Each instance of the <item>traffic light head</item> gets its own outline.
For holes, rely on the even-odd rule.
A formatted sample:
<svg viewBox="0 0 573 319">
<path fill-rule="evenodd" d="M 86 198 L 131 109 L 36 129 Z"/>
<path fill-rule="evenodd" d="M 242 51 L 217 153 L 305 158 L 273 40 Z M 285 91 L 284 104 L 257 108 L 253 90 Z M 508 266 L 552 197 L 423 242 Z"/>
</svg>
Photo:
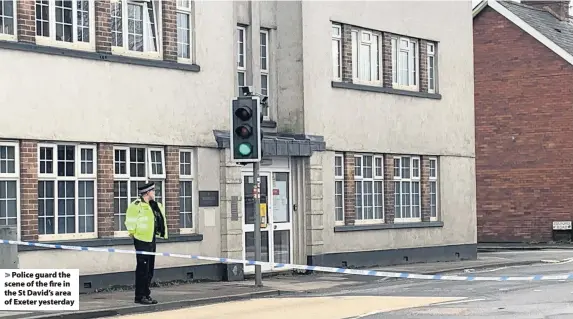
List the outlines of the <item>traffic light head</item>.
<svg viewBox="0 0 573 319">
<path fill-rule="evenodd" d="M 232 160 L 238 163 L 258 162 L 261 158 L 261 136 L 260 127 L 261 121 L 260 102 L 258 97 L 254 96 L 241 96 L 232 101 L 231 118 L 231 138 Z"/>
</svg>

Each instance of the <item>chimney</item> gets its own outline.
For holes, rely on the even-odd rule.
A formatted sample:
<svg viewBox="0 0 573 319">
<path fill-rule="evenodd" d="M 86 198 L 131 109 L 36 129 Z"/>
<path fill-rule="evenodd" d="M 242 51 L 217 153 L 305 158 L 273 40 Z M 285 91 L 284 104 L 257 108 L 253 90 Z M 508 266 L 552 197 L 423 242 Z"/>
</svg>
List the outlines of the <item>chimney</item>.
<svg viewBox="0 0 573 319">
<path fill-rule="evenodd" d="M 548 1 L 546 0 L 527 0 L 529 1 L 522 0 L 521 2 L 522 4 L 541 9 L 548 11 L 559 19 L 563 21 L 567 20 L 569 17 L 569 6 L 570 0 L 565 1 L 561 0 Z"/>
</svg>

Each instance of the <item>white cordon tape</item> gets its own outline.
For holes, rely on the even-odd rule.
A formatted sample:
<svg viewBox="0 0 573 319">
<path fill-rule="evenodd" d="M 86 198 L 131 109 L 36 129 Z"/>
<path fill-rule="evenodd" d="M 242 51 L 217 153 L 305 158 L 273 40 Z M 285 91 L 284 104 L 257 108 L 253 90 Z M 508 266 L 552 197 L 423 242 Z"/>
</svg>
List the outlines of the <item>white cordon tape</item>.
<svg viewBox="0 0 573 319">
<path fill-rule="evenodd" d="M 123 250 L 111 248 L 98 248 L 52 244 L 5 240 L 0 240 L 4 244 L 29 246 L 58 249 L 84 251 L 131 254 L 138 254 L 201 260 L 211 261 L 223 263 L 231 263 L 266 266 L 271 265 L 277 268 L 305 270 L 332 273 L 350 274 L 355 275 L 383 277 L 431 280 L 466 281 L 531 281 L 564 280 L 573 280 L 573 273 L 561 275 L 539 275 L 516 277 L 509 276 L 491 277 L 465 276 L 433 275 L 429 275 L 409 273 L 389 272 L 370 270 L 362 270 L 341 268 L 317 266 L 262 262 L 258 261 L 223 258 L 167 253 L 138 251 L 132 250 Z"/>
</svg>

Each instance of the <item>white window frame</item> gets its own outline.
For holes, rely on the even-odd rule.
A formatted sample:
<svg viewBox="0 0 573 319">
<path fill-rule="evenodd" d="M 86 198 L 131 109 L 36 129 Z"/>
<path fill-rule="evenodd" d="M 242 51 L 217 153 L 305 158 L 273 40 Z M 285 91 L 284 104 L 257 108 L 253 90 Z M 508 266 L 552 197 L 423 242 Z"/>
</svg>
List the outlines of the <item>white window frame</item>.
<svg viewBox="0 0 573 319">
<path fill-rule="evenodd" d="M 372 85 L 382 85 L 382 68 L 381 49 L 382 45 L 381 35 L 370 31 L 353 29 L 351 32 L 352 52 L 352 70 L 353 82 Z M 370 78 L 366 78 L 364 77 L 361 65 L 361 55 L 364 45 L 369 46 L 369 48 L 371 61 L 369 66 Z"/>
<path fill-rule="evenodd" d="M 237 82 L 238 94 L 241 95 L 241 87 L 239 84 L 239 78 L 240 78 L 239 74 L 243 75 L 244 82 L 244 86 L 248 86 L 247 79 L 247 42 L 248 40 L 246 28 L 242 26 L 237 26 L 236 30 L 237 32 L 237 78 Z M 243 51 L 243 63 L 241 66 L 240 53 L 241 48 Z M 243 35 L 242 39 L 240 38 L 241 30 Z"/>
<path fill-rule="evenodd" d="M 21 209 L 20 205 L 21 201 L 20 186 L 20 151 L 18 142 L 6 141 L 0 141 L 0 146 L 10 147 L 14 147 L 15 155 L 15 173 L 0 173 L 0 181 L 10 181 L 8 182 L 16 181 L 16 209 L 17 225 L 16 223 L 17 231 L 17 237 L 19 241 L 21 237 Z"/>
<path fill-rule="evenodd" d="M 61 143 L 38 143 L 37 147 L 38 167 L 38 184 L 42 181 L 53 182 L 54 188 L 54 234 L 38 234 L 38 241 L 66 240 L 81 239 L 89 239 L 98 238 L 98 208 L 97 197 L 98 193 L 97 182 L 97 145 L 63 142 Z M 58 201 L 59 197 L 58 190 L 58 181 L 75 181 L 74 203 L 75 215 L 75 227 L 76 233 L 68 234 L 58 234 Z M 89 181 L 93 182 L 94 188 L 93 201 L 94 199 L 94 232 L 86 233 L 78 233 L 79 227 L 79 181 Z M 75 176 L 57 176 L 58 161 L 57 150 L 58 146 L 75 146 L 75 152 L 74 166 Z M 40 154 L 42 148 L 52 148 L 52 173 L 41 173 L 40 168 Z M 93 151 L 93 174 L 81 174 L 81 154 L 83 149 L 88 149 Z M 36 223 L 40 219 L 38 215 Z"/>
<path fill-rule="evenodd" d="M 160 196 L 165 207 L 166 169 L 165 171 L 166 163 L 166 152 L 164 148 L 155 147 L 151 147 L 143 145 L 131 145 L 127 146 L 113 146 L 113 162 L 114 176 L 113 180 L 115 188 L 115 182 L 127 182 L 127 207 L 136 198 L 131 198 L 131 182 L 161 181 L 162 184 Z M 130 150 L 134 148 L 145 150 L 145 177 L 132 177 L 130 174 Z M 116 150 L 121 151 L 125 151 L 126 157 L 126 170 L 125 174 L 117 174 L 115 171 L 115 156 Z M 151 151 L 161 151 L 163 174 L 152 174 L 151 159 Z M 114 225 L 114 237 L 127 237 L 129 232 L 117 229 L 122 229 L 122 225 Z M 114 221 L 115 219 L 115 207 L 113 207 L 114 215 Z M 121 212 L 121 215 L 125 215 L 126 212 Z M 114 195 L 114 202 L 115 200 L 115 193 Z"/>
<path fill-rule="evenodd" d="M 392 77 L 393 87 L 395 88 L 407 90 L 418 90 L 420 78 L 419 67 L 419 42 L 415 39 L 404 37 L 398 37 L 394 36 L 391 38 L 392 50 Z M 403 79 L 400 70 L 401 66 L 400 57 L 401 52 L 408 53 L 408 75 L 407 84 L 400 84 Z M 407 48 L 402 48 L 403 41 L 407 43 Z"/>
<path fill-rule="evenodd" d="M 265 55 L 266 53 L 266 67 L 267 68 L 263 69 L 262 64 L 262 54 L 260 64 L 261 82 L 261 95 L 262 93 L 262 79 L 265 74 L 267 81 L 266 85 L 267 89 L 267 93 L 266 96 L 270 98 L 270 94 L 271 90 L 270 85 L 270 70 L 271 66 L 270 65 L 271 61 L 270 52 L 269 45 L 270 47 L 270 33 L 268 29 L 260 29 L 260 40 L 264 37 L 266 38 Z M 261 111 L 263 115 L 263 119 L 270 120 L 269 109 L 264 107 Z M 260 49 L 262 49 L 262 41 L 260 41 Z"/>
<path fill-rule="evenodd" d="M 11 1 L 13 5 L 13 10 L 12 14 L 13 22 L 13 28 L 14 34 L 0 33 L 0 40 L 9 41 L 17 41 L 17 33 L 18 35 L 17 22 L 18 17 L 17 8 L 17 0 L 3 0 L 6 2 Z M 0 2 L 0 5 L 2 5 L 2 2 Z"/>
<path fill-rule="evenodd" d="M 193 0 L 177 0 L 176 14 L 183 14 L 189 16 L 189 29 L 188 33 L 189 45 L 189 58 L 179 57 L 179 48 L 178 51 L 178 63 L 185 63 L 189 64 L 193 63 L 194 54 L 193 53 L 194 46 L 193 45 L 193 10 Z M 177 39 L 178 47 L 180 42 L 178 37 Z M 179 25 L 177 25 L 177 29 L 179 29 Z M 187 4 L 187 6 L 184 5 Z"/>
<path fill-rule="evenodd" d="M 41 45 L 78 50 L 91 51 L 95 51 L 96 41 L 95 3 L 93 0 L 88 1 L 89 5 L 89 42 L 79 42 L 77 39 L 77 3 L 82 0 L 72 0 L 73 17 L 72 28 L 73 40 L 72 42 L 58 41 L 56 39 L 56 7 L 55 9 L 56 0 L 47 0 L 49 3 L 49 18 L 48 22 L 49 28 L 49 37 L 37 35 L 35 28 L 35 40 L 37 45 Z M 34 22 L 36 25 L 36 17 L 34 17 Z M 34 2 L 34 6 L 36 6 L 36 2 Z"/>
<path fill-rule="evenodd" d="M 358 155 L 354 155 L 354 160 L 359 159 L 361 164 L 360 167 L 360 175 L 356 174 L 356 164 L 354 169 L 355 169 L 354 183 L 362 182 L 361 191 L 361 198 L 362 206 L 361 218 L 359 219 L 358 211 L 355 211 L 355 224 L 359 225 L 370 224 L 377 224 L 384 223 L 384 217 L 385 213 L 384 206 L 384 177 L 383 158 L 382 161 L 382 175 L 375 175 L 376 168 L 375 165 L 377 159 L 382 158 L 382 156 L 373 154 L 362 154 Z M 364 182 L 372 182 L 372 219 L 366 219 L 365 214 L 364 205 L 365 201 Z M 376 218 L 375 193 L 375 185 L 378 181 L 382 186 L 382 210 L 381 215 Z M 372 157 L 372 162 L 371 166 L 372 172 L 372 177 L 364 177 L 364 157 Z M 355 197 L 356 195 L 356 185 L 355 187 Z"/>
<path fill-rule="evenodd" d="M 163 20 L 162 6 L 160 1 L 146 0 L 110 0 L 110 15 L 113 10 L 113 5 L 116 3 L 121 3 L 122 11 L 121 10 L 122 15 L 121 19 L 122 23 L 122 34 L 123 46 L 119 47 L 112 44 L 111 49 L 113 54 L 136 57 L 159 60 L 163 60 L 163 40 L 162 36 Z M 129 18 L 128 7 L 131 4 L 144 6 L 143 11 L 143 46 L 144 48 L 142 52 L 129 50 L 128 24 L 128 16 Z M 157 44 L 157 51 L 148 51 L 149 43 L 149 29 L 148 27 L 150 23 L 148 11 L 148 4 L 155 4 L 155 24 Z M 110 30 L 112 27 L 110 18 L 110 20 Z"/>
<path fill-rule="evenodd" d="M 437 83 L 436 78 L 436 62 L 435 47 L 436 47 L 434 43 L 428 43 L 427 46 L 427 63 L 428 73 L 427 71 L 428 80 L 427 78 L 428 84 L 428 92 L 431 93 L 435 93 L 437 89 L 436 84 Z M 433 88 L 431 88 L 431 83 L 433 84 Z"/>
<path fill-rule="evenodd" d="M 179 182 L 191 182 L 192 187 L 191 190 L 191 199 L 192 201 L 191 206 L 192 212 L 184 212 L 191 214 L 192 226 L 194 227 L 184 227 L 179 223 L 180 234 L 186 234 L 195 233 L 196 223 L 196 208 L 197 198 L 195 191 L 197 189 L 195 175 L 195 153 L 193 149 L 180 149 L 179 152 L 178 164 L 179 174 Z M 190 166 L 190 173 L 189 175 L 181 173 L 181 163 L 180 159 L 182 153 L 189 153 L 191 161 Z M 181 216 L 182 212 L 180 207 L 179 216 L 179 222 Z M 180 200 L 182 194 L 179 191 L 178 200 Z M 180 184 L 179 187 L 180 190 Z"/>
<path fill-rule="evenodd" d="M 440 217 L 440 206 L 439 175 L 439 163 L 437 157 L 429 157 L 429 181 L 430 185 L 428 185 L 429 192 L 430 196 L 430 221 L 438 221 Z M 435 188 L 436 192 L 435 197 L 436 197 L 435 210 L 435 216 L 432 215 L 432 211 L 431 194 L 432 196 L 431 187 L 431 183 L 435 183 Z M 431 163 L 434 162 L 435 164 L 434 174 L 432 174 Z"/>
<path fill-rule="evenodd" d="M 342 29 L 341 25 L 332 23 L 332 33 L 332 63 L 333 73 L 332 73 L 334 81 L 342 81 Z"/>
<path fill-rule="evenodd" d="M 422 208 L 421 185 L 421 160 L 419 156 L 403 155 L 402 156 L 393 156 L 394 166 L 393 178 L 395 199 L 394 203 L 395 217 L 394 221 L 398 223 L 409 222 L 422 222 Z M 395 184 L 399 182 L 401 184 L 405 182 L 409 184 L 409 202 L 410 218 L 400 217 L 396 213 L 397 204 L 396 195 L 397 193 Z M 413 204 L 414 194 L 412 186 L 414 182 L 418 183 L 418 187 L 417 191 L 418 197 L 418 217 L 411 217 L 414 215 L 413 210 L 414 205 Z M 409 178 L 404 178 L 403 175 L 402 160 L 409 157 L 410 161 Z M 402 204 L 402 187 L 400 187 L 400 203 L 399 207 L 401 208 L 400 216 L 404 216 L 406 206 Z M 396 168 L 395 164 L 397 158 L 400 162 L 399 175 L 396 175 Z M 414 166 L 414 161 L 417 161 L 417 167 Z"/>
<path fill-rule="evenodd" d="M 334 203 L 335 211 L 334 213 L 335 225 L 344 225 L 345 217 L 344 215 L 345 211 L 345 195 L 344 193 L 345 189 L 344 170 L 345 172 L 344 155 L 342 154 L 335 154 L 334 168 L 335 184 L 335 190 L 334 195 L 335 193 Z M 337 208 L 336 203 L 336 185 L 341 183 L 342 208 L 341 206 L 342 214 L 342 219 L 337 219 L 336 208 Z M 341 163 L 341 168 L 342 174 L 337 174 L 336 170 L 337 168 L 336 159 L 340 159 Z"/>
</svg>

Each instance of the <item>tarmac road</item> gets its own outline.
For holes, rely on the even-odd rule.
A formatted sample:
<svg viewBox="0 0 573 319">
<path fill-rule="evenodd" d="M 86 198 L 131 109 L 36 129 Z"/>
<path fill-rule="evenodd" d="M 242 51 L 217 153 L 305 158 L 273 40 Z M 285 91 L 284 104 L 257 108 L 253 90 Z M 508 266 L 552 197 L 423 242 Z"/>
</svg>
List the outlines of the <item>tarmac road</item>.
<svg viewBox="0 0 573 319">
<path fill-rule="evenodd" d="M 216 318 L 221 319 L 264 318 L 359 319 L 405 319 L 410 318 L 433 319 L 467 318 L 558 319 L 573 318 L 573 281 L 506 282 L 471 282 L 395 279 L 383 279 L 357 287 L 325 293 L 249 300 L 217 304 L 171 311 L 118 317 L 122 319 L 180 318 L 191 319 Z M 474 272 L 480 276 L 522 276 L 573 273 L 573 251 L 563 252 L 549 252 L 540 252 L 541 259 L 546 255 L 551 257 L 559 256 L 561 262 L 529 266 L 518 266 Z M 458 272 L 453 274 L 467 274 L 467 272 Z M 498 255 L 511 256 L 510 253 Z"/>
</svg>

